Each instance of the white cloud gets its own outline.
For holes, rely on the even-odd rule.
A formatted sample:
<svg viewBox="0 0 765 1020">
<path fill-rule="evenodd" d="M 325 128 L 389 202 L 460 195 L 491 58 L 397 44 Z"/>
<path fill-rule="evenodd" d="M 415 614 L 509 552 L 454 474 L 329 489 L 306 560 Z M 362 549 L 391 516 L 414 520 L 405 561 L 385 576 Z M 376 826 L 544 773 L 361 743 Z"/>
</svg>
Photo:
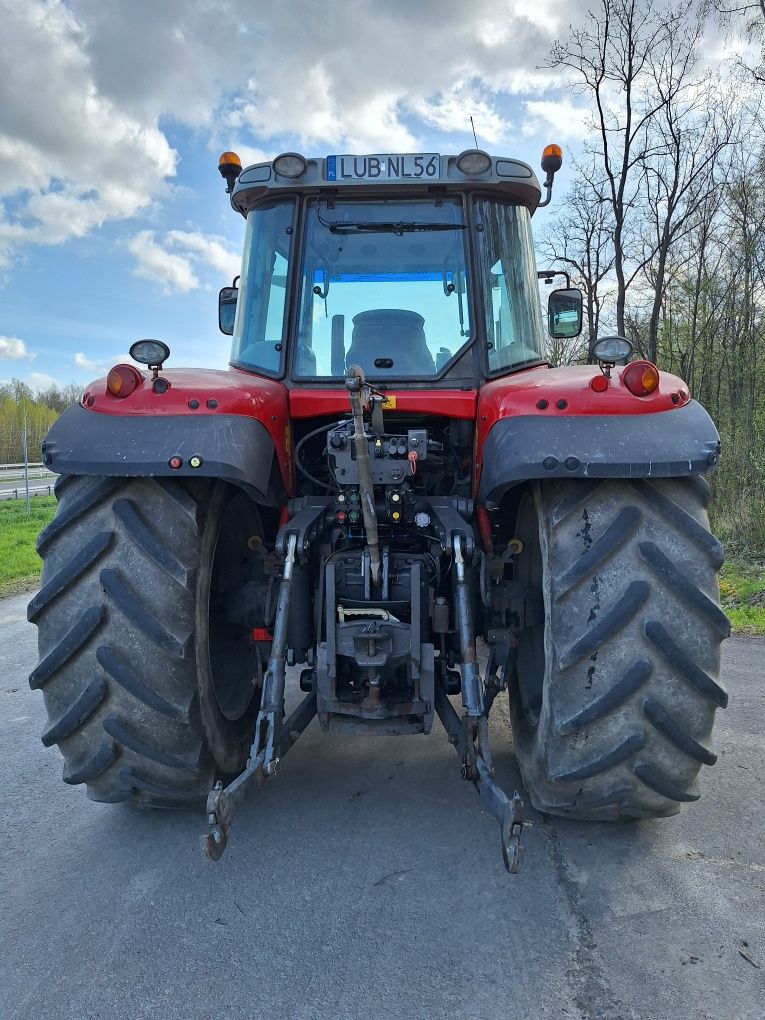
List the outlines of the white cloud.
<svg viewBox="0 0 765 1020">
<path fill-rule="evenodd" d="M 95 361 L 89 358 L 83 352 L 76 352 L 73 359 L 75 365 L 80 368 L 90 371 L 101 371 L 103 363 Z"/>
<path fill-rule="evenodd" d="M 129 354 L 121 354 L 105 360 L 97 360 L 89 357 L 82 352 L 76 352 L 73 358 L 73 362 L 75 366 L 89 373 L 91 379 L 94 374 L 105 375 L 111 367 L 117 364 L 134 364 Z"/>
<path fill-rule="evenodd" d="M 227 249 L 225 239 L 216 236 L 203 234 L 199 232 L 185 232 L 177 230 L 171 230 L 167 235 L 167 240 L 170 245 L 181 247 L 193 257 L 214 269 L 229 280 L 239 273 L 240 265 L 240 254 Z"/>
<path fill-rule="evenodd" d="M 52 386 L 60 386 L 61 380 L 55 378 L 45 373 L 35 372 L 29 372 L 24 381 L 35 391 L 46 389 Z"/>
<path fill-rule="evenodd" d="M 214 269 L 218 281 L 229 282 L 238 274 L 240 266 L 240 255 L 228 249 L 224 238 L 195 231 L 171 230 L 159 241 L 151 230 L 143 230 L 130 239 L 127 246 L 137 263 L 134 274 L 155 282 L 159 281 L 165 292 L 178 291 L 187 292 L 201 286 L 197 271 Z"/>
<path fill-rule="evenodd" d="M 472 113 L 481 144 L 489 146 L 512 140 L 507 108 L 510 95 L 560 86 L 559 73 L 540 69 L 554 33 L 564 30 L 561 18 L 519 0 L 437 0 L 387 0 L 339 0 L 318 10 L 314 0 L 252 6 L 245 19 L 235 0 L 133 0 L 128 4 L 106 4 L 99 0 L 0 0 L 0 66 L 4 69 L 0 121 L 0 262 L 9 263 L 11 251 L 24 243 L 57 244 L 145 212 L 168 192 L 178 158 L 160 125 L 169 122 L 204 130 L 214 149 L 242 147 L 247 161 L 283 147 L 343 151 L 413 150 L 436 131 L 467 145 Z M 203 253 L 188 236 L 167 239 L 164 256 L 153 239 L 141 234 L 138 272 L 177 290 L 198 286 L 192 265 L 204 264 L 230 276 L 232 265 L 228 254 L 208 243 Z M 564 18 L 577 20 L 585 0 L 574 0 Z M 531 116 L 548 120 L 553 111 L 539 108 Z"/>
<path fill-rule="evenodd" d="M 577 106 L 567 99 L 558 99 L 554 101 L 539 100 L 525 101 L 524 106 L 528 115 L 523 125 L 524 135 L 539 135 L 547 131 L 553 136 L 551 140 L 582 140 L 593 132 L 590 125 L 592 114 L 587 107 Z"/>
<path fill-rule="evenodd" d="M 0 64 L 4 69 L 2 102 L 0 106 L 0 193 L 6 201 L 0 209 L 0 252 L 7 260 L 9 249 L 20 242 L 54 244 L 82 235 L 109 220 L 132 216 L 147 206 L 174 173 L 176 156 L 154 119 L 138 117 L 99 91 L 93 76 L 87 29 L 67 4 L 57 1 L 18 4 L 12 0 L 0 0 L 0 18 L 4 27 L 0 38 Z"/>
<path fill-rule="evenodd" d="M 188 259 L 176 254 L 172 254 L 155 241 L 155 233 L 149 230 L 143 230 L 130 239 L 126 247 L 136 259 L 137 265 L 133 271 L 135 275 L 159 284 L 166 293 L 175 290 L 186 292 L 198 288 L 200 284 Z"/>
<path fill-rule="evenodd" d="M 496 145 L 506 138 L 510 125 L 498 110 L 494 100 L 485 97 L 480 86 L 474 82 L 457 82 L 447 90 L 428 97 L 412 98 L 411 109 L 428 125 L 446 133 L 458 132 L 471 134 L 470 117 L 472 116 L 480 147 Z"/>
<path fill-rule="evenodd" d="M 493 1 L 429 0 L 415 4 L 392 0 L 382 5 L 371 0 L 347 0 L 327 6 L 319 19 L 310 0 L 260 8 L 250 78 L 220 123 L 231 131 L 250 132 L 258 141 L 291 139 L 306 148 L 343 145 L 349 151 L 416 149 L 424 127 L 469 138 L 471 112 L 487 144 L 508 134 L 499 105 L 499 98 L 526 86 L 530 77 L 553 83 L 554 73 L 535 70 L 547 54 L 551 40 L 550 25 L 540 24 L 541 18 Z M 296 31 L 296 26 L 310 24 L 310 31 Z"/>
<path fill-rule="evenodd" d="M 9 359 L 13 360 L 26 359 L 34 359 L 36 354 L 29 351 L 24 341 L 14 337 L 10 337 L 0 336 L 0 359 Z"/>
</svg>

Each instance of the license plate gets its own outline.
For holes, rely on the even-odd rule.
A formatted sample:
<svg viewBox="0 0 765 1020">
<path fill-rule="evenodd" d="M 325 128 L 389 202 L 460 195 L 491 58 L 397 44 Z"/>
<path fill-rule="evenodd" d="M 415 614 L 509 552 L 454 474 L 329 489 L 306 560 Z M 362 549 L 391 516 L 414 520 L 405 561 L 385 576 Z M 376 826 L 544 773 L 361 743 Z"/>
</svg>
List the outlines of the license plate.
<svg viewBox="0 0 765 1020">
<path fill-rule="evenodd" d="M 327 180 L 335 182 L 350 181 L 377 181 L 404 182 L 433 179 L 441 176 L 440 155 L 433 153 L 419 154 L 382 154 L 361 156 L 353 155 L 334 155 L 326 158 Z"/>
</svg>

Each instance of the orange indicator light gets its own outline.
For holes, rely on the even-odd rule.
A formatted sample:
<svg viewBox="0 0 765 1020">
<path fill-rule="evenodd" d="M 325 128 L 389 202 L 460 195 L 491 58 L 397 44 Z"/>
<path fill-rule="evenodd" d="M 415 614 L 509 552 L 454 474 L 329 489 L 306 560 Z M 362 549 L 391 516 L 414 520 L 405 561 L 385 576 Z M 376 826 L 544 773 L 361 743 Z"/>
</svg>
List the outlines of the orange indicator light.
<svg viewBox="0 0 765 1020">
<path fill-rule="evenodd" d="M 636 361 L 627 366 L 621 376 L 622 381 L 629 391 L 637 396 L 647 396 L 656 390 L 659 384 L 659 373 L 657 367 L 648 361 Z"/>
</svg>

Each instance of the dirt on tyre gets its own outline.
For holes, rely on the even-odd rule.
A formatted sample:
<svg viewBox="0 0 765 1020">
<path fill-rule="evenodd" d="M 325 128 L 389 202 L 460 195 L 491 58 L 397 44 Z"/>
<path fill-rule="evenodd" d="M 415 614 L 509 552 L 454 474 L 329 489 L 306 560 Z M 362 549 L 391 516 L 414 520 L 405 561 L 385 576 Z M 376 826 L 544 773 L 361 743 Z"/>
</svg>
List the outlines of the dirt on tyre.
<svg viewBox="0 0 765 1020">
<path fill-rule="evenodd" d="M 49 722 L 41 738 L 46 746 L 57 744 L 65 760 L 64 782 L 87 785 L 88 797 L 101 802 L 134 801 L 146 806 L 173 806 L 205 797 L 216 776 L 235 773 L 245 761 L 259 699 L 257 683 L 261 653 L 241 620 L 230 620 L 228 590 L 253 580 L 252 546 L 262 538 L 257 510 L 242 492 L 221 483 L 187 482 L 158 478 L 117 478 L 61 476 L 56 483 L 57 514 L 37 540 L 43 563 L 41 588 L 28 605 L 28 619 L 38 627 L 39 662 L 30 677 L 30 687 L 42 690 Z"/>
<path fill-rule="evenodd" d="M 524 781 L 535 808 L 548 813 L 595 820 L 672 815 L 699 796 L 697 777 L 701 767 L 715 764 L 711 735 L 716 708 L 725 708 L 728 696 L 719 681 L 720 645 L 731 629 L 719 603 L 717 573 L 724 559 L 721 545 L 710 532 L 706 510 L 710 488 L 703 478 L 655 480 L 578 480 L 535 484 L 520 498 L 515 533 L 525 546 L 516 560 L 516 580 L 544 593 L 544 620 L 521 633 L 509 701 L 514 741 Z"/>
</svg>

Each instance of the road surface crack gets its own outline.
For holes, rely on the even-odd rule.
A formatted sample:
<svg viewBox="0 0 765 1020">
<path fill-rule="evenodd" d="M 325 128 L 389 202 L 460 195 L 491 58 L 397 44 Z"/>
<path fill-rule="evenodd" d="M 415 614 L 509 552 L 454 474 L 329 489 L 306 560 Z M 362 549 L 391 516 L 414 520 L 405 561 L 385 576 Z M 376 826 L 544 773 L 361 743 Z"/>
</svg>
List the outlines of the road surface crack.
<svg viewBox="0 0 765 1020">
<path fill-rule="evenodd" d="M 598 946 L 583 900 L 581 889 L 572 875 L 552 819 L 542 815 L 542 827 L 548 838 L 550 853 L 558 883 L 565 897 L 573 923 L 573 938 L 575 943 L 571 965 L 566 969 L 566 979 L 571 989 L 571 999 L 578 1009 L 583 1020 L 632 1020 L 636 1014 L 627 1010 L 610 987 L 597 951 Z"/>
</svg>

